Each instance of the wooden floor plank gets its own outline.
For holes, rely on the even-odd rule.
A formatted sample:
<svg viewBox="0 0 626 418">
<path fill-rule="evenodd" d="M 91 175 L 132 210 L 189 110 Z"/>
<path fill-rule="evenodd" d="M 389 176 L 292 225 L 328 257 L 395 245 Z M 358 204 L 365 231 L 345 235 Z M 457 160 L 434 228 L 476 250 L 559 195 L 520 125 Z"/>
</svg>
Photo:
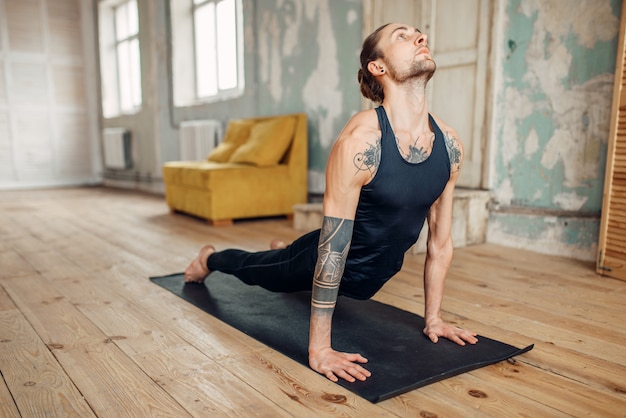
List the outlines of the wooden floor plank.
<svg viewBox="0 0 626 418">
<path fill-rule="evenodd" d="M 5 379 L 2 377 L 0 380 L 0 416 L 6 418 L 17 418 L 21 416 L 13 398 L 7 386 Z"/>
<path fill-rule="evenodd" d="M 626 358 L 623 353 L 626 324 L 622 309 L 626 304 L 626 283 L 598 276 L 590 263 L 487 244 L 456 249 L 443 304 L 443 315 L 449 321 L 520 347 L 535 342 L 535 349 L 519 357 L 514 364 L 503 362 L 454 377 L 373 405 L 196 308 L 150 282 L 147 277 L 182 271 L 201 245 L 212 242 L 218 249 L 234 247 L 252 250 L 266 249 L 270 240 L 277 237 L 288 243 L 300 235 L 286 219 L 236 221 L 232 227 L 215 228 L 196 218 L 170 213 L 161 196 L 94 187 L 6 192 L 0 202 L 0 325 L 5 333 L 22 338 L 30 348 L 13 356 L 31 371 L 14 381 L 44 382 L 60 396 L 71 396 L 71 389 L 55 385 L 62 380 L 71 383 L 96 415 L 125 416 L 167 415 L 174 416 L 481 416 L 626 416 Z M 422 315 L 423 311 L 423 255 L 407 255 L 403 270 L 385 286 L 375 299 Z M 17 386 L 10 378 L 0 389 L 3 415 L 17 414 L 14 399 L 22 399 L 27 390 L 41 390 L 37 404 L 57 408 L 42 388 Z M 58 375 L 54 380 L 41 362 L 46 357 Z M 1 366 L 5 376 L 17 376 L 14 366 Z"/>
<path fill-rule="evenodd" d="M 0 365 L 3 381 L 0 385 L 0 416 L 68 416 L 83 417 L 94 416 L 89 406 L 57 361 L 19 310 L 15 309 L 4 309 L 0 311 Z M 5 392 L 8 387 L 11 393 Z M 0 294 L 5 292 L 0 288 Z"/>
<path fill-rule="evenodd" d="M 434 385 L 430 385 L 379 403 L 382 408 L 401 417 L 467 417 L 472 415 L 468 413 L 468 406 L 463 400 L 446 397 L 445 401 L 436 398 L 435 394 L 441 394 L 442 390 L 440 386 Z"/>
<path fill-rule="evenodd" d="M 188 415 L 184 409 L 170 397 L 125 355 L 119 350 L 110 337 L 104 334 L 90 321 L 42 278 L 38 276 L 30 276 L 17 279 L 4 279 L 0 281 L 14 301 L 18 304 L 33 327 L 47 346 L 51 348 L 54 355 L 78 388 L 89 399 L 89 403 L 97 415 L 126 416 L 170 415 L 177 416 Z"/>
<path fill-rule="evenodd" d="M 24 276 L 36 273 L 35 269 L 19 254 L 12 250 L 7 250 L 0 253 L 0 266 L 3 266 L 0 270 L 0 278 L 10 278 Z"/>
<path fill-rule="evenodd" d="M 481 293 L 501 295 L 508 295 L 509 299 L 520 303 L 524 303 L 538 308 L 549 306 L 554 313 L 562 313 L 582 318 L 588 318 L 597 308 L 602 307 L 603 316 L 609 313 L 617 314 L 619 310 L 619 304 L 624 301 L 625 295 L 618 289 L 611 289 L 614 280 L 600 277 L 596 278 L 591 278 L 582 283 L 578 280 L 572 280 L 571 276 L 566 276 L 559 280 L 560 285 L 553 285 L 559 276 L 554 273 L 545 273 L 537 278 L 538 274 L 526 268 L 521 267 L 516 264 L 511 266 L 516 272 L 507 274 L 506 280 L 498 280 L 494 275 L 498 268 L 488 268 L 489 273 L 478 278 L 474 270 L 454 269 L 452 273 L 455 278 L 455 285 L 480 289 Z M 585 298 L 580 298 L 580 291 L 584 291 Z M 533 298 L 526 298 L 530 294 Z M 502 286 L 506 284 L 506 289 Z"/>
<path fill-rule="evenodd" d="M 322 417 L 347 416 L 365 416 L 369 417 L 382 416 L 392 416 L 387 410 L 371 403 L 318 375 L 312 373 L 309 369 L 277 352 L 269 349 L 265 349 L 238 356 L 225 359 L 223 363 L 243 380 L 247 381 L 269 398 L 276 399 L 279 404 L 296 416 L 318 416 Z"/>
<path fill-rule="evenodd" d="M 18 309 L 15 304 L 11 299 L 4 289 L 4 288 L 0 286 L 0 312 L 8 310 L 13 310 Z"/>
<path fill-rule="evenodd" d="M 155 378 L 158 384 L 182 404 L 194 416 L 211 416 L 246 417 L 251 416 L 271 418 L 293 416 L 278 405 L 264 396 L 256 389 L 232 374 L 229 370 L 209 358 L 193 347 L 189 346 L 180 347 L 145 353 L 135 356 L 137 363 L 142 365 L 145 371 Z"/>
<path fill-rule="evenodd" d="M 197 344 L 197 339 L 187 341 L 170 329 L 161 330 L 161 322 L 149 317 L 150 311 L 144 309 L 141 303 L 134 304 L 123 302 L 123 298 L 108 291 L 106 284 L 100 284 L 97 292 L 103 299 L 116 300 L 118 302 L 88 303 L 77 304 L 78 309 L 99 327 L 127 355 L 153 380 L 167 389 L 168 393 L 192 414 L 222 414 L 226 416 L 235 416 L 241 413 L 249 413 L 253 411 L 260 416 L 277 416 L 277 405 L 267 399 L 243 381 L 237 378 L 216 361 L 203 354 L 195 348 Z M 178 381 L 181 377 L 185 378 L 184 384 Z M 225 338 L 215 337 L 220 342 Z"/>
<path fill-rule="evenodd" d="M 100 280 L 87 282 L 81 281 L 82 269 L 60 255 L 48 251 L 34 255 L 33 260 L 42 270 L 44 275 L 56 285 L 56 290 L 62 294 L 106 335 L 112 344 L 116 345 L 128 356 L 153 380 L 166 389 L 171 396 L 193 414 L 218 414 L 226 416 L 247 415 L 252 413 L 259 416 L 280 416 L 277 411 L 281 408 L 223 368 L 215 361 L 201 354 L 192 346 L 196 343 L 210 353 L 215 350 L 208 350 L 194 338 L 188 342 L 169 329 L 161 330 L 161 324 L 149 316 L 152 311 L 142 306 L 142 301 L 133 301 L 112 290 L 117 280 L 104 272 Z M 157 318 L 161 319 L 163 314 L 171 314 L 170 309 L 160 309 Z M 52 260 L 63 261 L 62 268 L 54 268 Z M 239 349 L 246 346 L 237 341 L 233 345 Z M 158 306 L 163 308 L 163 298 L 159 297 Z M 178 381 L 181 376 L 187 377 L 183 384 Z M 207 335 L 207 329 L 203 329 L 199 335 Z M 215 340 L 222 342 L 229 339 L 221 337 Z M 186 356 L 179 360 L 175 353 Z M 163 290 L 151 284 L 153 290 Z M 84 295 L 89 295 L 88 301 L 84 302 Z"/>
<path fill-rule="evenodd" d="M 490 417 L 502 417 L 511 415 L 511 411 L 524 411 L 518 415 L 533 417 L 539 417 L 544 416 L 551 417 L 570 416 L 564 412 L 557 409 L 552 405 L 543 403 L 541 398 L 532 399 L 522 396 L 511 396 L 511 392 L 502 387 L 497 380 L 487 381 L 480 379 L 473 373 L 466 373 L 455 379 L 447 379 L 438 383 L 447 390 L 450 394 L 454 393 L 465 398 L 469 410 Z M 445 390 L 439 390 L 436 396 L 442 403 L 447 398 L 442 396 Z"/>
<path fill-rule="evenodd" d="M 550 406 L 568 415 L 575 416 L 583 411 L 592 416 L 610 416 L 615 413 L 615 405 L 619 404 L 621 400 L 618 394 L 606 392 L 602 393 L 589 391 L 585 384 L 556 374 L 546 374 L 540 369 L 520 361 L 513 362 L 501 362 L 493 366 L 482 369 L 473 375 L 484 380 L 492 382 L 497 381 L 502 389 L 525 397 L 529 399 L 537 399 L 546 406 Z M 533 384 L 540 380 L 544 383 L 540 388 Z M 566 399 L 561 394 L 568 393 L 570 398 Z"/>
</svg>

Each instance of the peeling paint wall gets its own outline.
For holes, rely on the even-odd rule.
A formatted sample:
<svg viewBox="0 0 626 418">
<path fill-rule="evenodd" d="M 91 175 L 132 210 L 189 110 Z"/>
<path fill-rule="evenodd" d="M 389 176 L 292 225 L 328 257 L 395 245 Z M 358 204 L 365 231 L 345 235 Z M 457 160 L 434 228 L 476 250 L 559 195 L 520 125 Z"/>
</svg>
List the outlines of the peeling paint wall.
<svg viewBox="0 0 626 418">
<path fill-rule="evenodd" d="M 324 172 L 330 147 L 351 115 L 360 109 L 360 95 L 356 75 L 359 67 L 358 59 L 361 43 L 362 13 L 360 0 L 260 0 L 255 2 L 257 21 L 258 71 L 258 110 L 260 114 L 290 113 L 296 111 L 306 111 L 309 122 L 309 192 L 322 193 L 324 189 Z"/>
<path fill-rule="evenodd" d="M 494 111 L 495 129 L 492 141 L 491 184 L 497 205 L 490 215 L 488 241 L 516 245 L 544 252 L 592 260 L 595 256 L 604 182 L 604 175 L 612 100 L 614 73 L 621 4 L 620 0 L 508 0 L 499 21 L 503 26 L 503 39 L 498 39 L 500 82 L 496 87 L 497 101 Z"/>
</svg>

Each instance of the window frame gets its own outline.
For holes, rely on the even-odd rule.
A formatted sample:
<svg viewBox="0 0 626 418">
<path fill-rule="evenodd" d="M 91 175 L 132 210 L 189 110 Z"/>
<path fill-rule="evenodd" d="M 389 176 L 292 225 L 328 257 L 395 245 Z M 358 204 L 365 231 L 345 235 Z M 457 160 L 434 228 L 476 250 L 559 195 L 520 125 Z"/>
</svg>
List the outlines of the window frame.
<svg viewBox="0 0 626 418">
<path fill-rule="evenodd" d="M 195 22 L 195 13 L 197 9 L 205 6 L 210 3 L 214 3 L 216 12 L 218 4 L 226 0 L 170 0 L 170 19 L 172 38 L 171 62 L 173 98 L 174 106 L 180 108 L 201 105 L 230 100 L 243 96 L 245 92 L 245 65 L 243 0 L 234 0 L 236 48 L 236 85 L 231 88 L 221 90 L 217 84 L 217 92 L 213 95 L 201 96 L 198 91 L 197 50 L 199 46 L 199 41 L 196 37 Z M 218 54 L 217 47 L 219 43 L 219 33 L 216 33 L 216 47 L 215 54 Z M 219 78 L 216 65 L 215 81 L 219 84 Z M 217 22 L 213 28 L 217 32 Z M 214 17 L 217 21 L 217 12 Z"/>
<path fill-rule="evenodd" d="M 228 0 L 192 0 L 192 7 L 193 39 L 193 49 L 195 81 L 194 90 L 196 101 L 214 101 L 223 98 L 235 97 L 243 93 L 243 34 L 241 0 L 231 0 L 234 4 L 234 8 L 235 34 L 236 38 L 235 42 L 236 50 L 235 56 L 236 60 L 236 71 L 237 73 L 235 86 L 231 88 L 221 89 L 219 85 L 220 83 L 220 74 L 219 67 L 216 65 L 216 81 L 217 91 L 215 94 L 202 96 L 199 94 L 198 67 L 197 56 L 198 58 L 198 40 L 196 36 L 196 12 L 200 9 L 214 3 L 214 17 L 215 21 L 213 26 L 215 39 L 215 59 L 219 58 L 219 40 L 220 34 L 218 30 L 218 4 Z"/>
<path fill-rule="evenodd" d="M 101 103 L 102 115 L 105 120 L 139 113 L 143 105 L 142 71 L 141 64 L 142 55 L 140 37 L 141 33 L 139 11 L 139 5 L 137 0 L 101 0 L 98 5 L 98 35 Z M 125 40 L 136 42 L 138 53 L 136 65 L 136 83 L 132 79 L 131 71 L 128 77 L 131 87 L 131 107 L 122 107 L 122 86 L 118 52 L 118 46 Z M 118 8 L 134 2 L 136 13 L 136 34 L 126 37 L 118 42 L 116 12 Z M 132 96 L 138 96 L 138 102 L 133 102 Z M 137 92 L 132 92 L 132 86 L 137 88 Z"/>
<path fill-rule="evenodd" d="M 137 0 L 123 0 L 113 6 L 113 32 L 114 36 L 113 43 L 117 82 L 117 103 L 120 114 L 130 114 L 137 113 L 141 108 L 143 100 L 142 94 L 141 51 L 139 39 L 139 21 Z M 128 8 L 129 3 L 134 3 L 137 20 L 136 25 L 137 29 L 134 34 L 127 34 L 122 39 L 118 38 L 118 10 L 123 7 Z M 130 74 L 126 74 L 130 84 L 131 107 L 127 108 L 124 105 L 122 89 L 122 82 L 123 74 L 120 62 L 120 48 L 123 44 L 127 44 L 129 55 L 129 68 L 124 69 Z M 134 42 L 132 41 L 136 41 L 138 74 L 137 80 L 134 80 L 133 74 L 133 66 L 131 60 L 132 49 Z M 135 97 L 135 89 L 138 89 L 138 97 Z M 128 18 L 128 11 L 125 16 Z M 139 85 L 134 85 L 135 81 Z"/>
</svg>

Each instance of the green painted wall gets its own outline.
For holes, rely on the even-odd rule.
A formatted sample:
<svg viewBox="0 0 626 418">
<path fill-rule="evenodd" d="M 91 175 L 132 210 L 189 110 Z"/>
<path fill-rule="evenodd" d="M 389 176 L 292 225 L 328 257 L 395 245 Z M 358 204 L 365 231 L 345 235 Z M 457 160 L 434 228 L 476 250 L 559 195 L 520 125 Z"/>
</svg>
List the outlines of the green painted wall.
<svg viewBox="0 0 626 418">
<path fill-rule="evenodd" d="M 505 3 L 504 38 L 496 47 L 501 48 L 500 68 L 502 84 L 497 87 L 499 105 L 494 109 L 496 128 L 493 139 L 492 182 L 495 200 L 507 211 L 495 211 L 490 218 L 490 240 L 506 242 L 515 237 L 530 247 L 544 247 L 547 252 L 566 253 L 589 259 L 594 258 L 602 200 L 612 98 L 615 62 L 621 5 L 619 0 L 583 0 L 574 2 L 565 0 L 539 1 L 510 0 Z"/>
<path fill-rule="evenodd" d="M 356 75 L 359 67 L 358 60 L 361 44 L 362 13 L 360 0 L 341 1 L 319 0 L 260 0 L 255 2 L 257 29 L 257 77 L 258 81 L 257 96 L 257 111 L 261 114 L 275 114 L 305 111 L 309 119 L 309 147 L 310 189 L 314 192 L 324 192 L 323 176 L 330 147 L 351 115 L 360 109 L 360 95 Z"/>
</svg>

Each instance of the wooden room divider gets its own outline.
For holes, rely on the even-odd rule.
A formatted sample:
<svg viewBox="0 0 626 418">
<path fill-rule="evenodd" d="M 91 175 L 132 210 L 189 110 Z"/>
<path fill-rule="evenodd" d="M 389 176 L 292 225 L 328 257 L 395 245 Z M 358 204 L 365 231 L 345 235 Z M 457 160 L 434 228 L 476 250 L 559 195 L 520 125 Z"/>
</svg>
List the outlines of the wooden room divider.
<svg viewBox="0 0 626 418">
<path fill-rule="evenodd" d="M 600 232 L 596 270 L 600 274 L 626 280 L 626 61 L 625 47 L 626 3 L 623 1 L 615 73 L 615 81 L 608 151 Z"/>
</svg>

